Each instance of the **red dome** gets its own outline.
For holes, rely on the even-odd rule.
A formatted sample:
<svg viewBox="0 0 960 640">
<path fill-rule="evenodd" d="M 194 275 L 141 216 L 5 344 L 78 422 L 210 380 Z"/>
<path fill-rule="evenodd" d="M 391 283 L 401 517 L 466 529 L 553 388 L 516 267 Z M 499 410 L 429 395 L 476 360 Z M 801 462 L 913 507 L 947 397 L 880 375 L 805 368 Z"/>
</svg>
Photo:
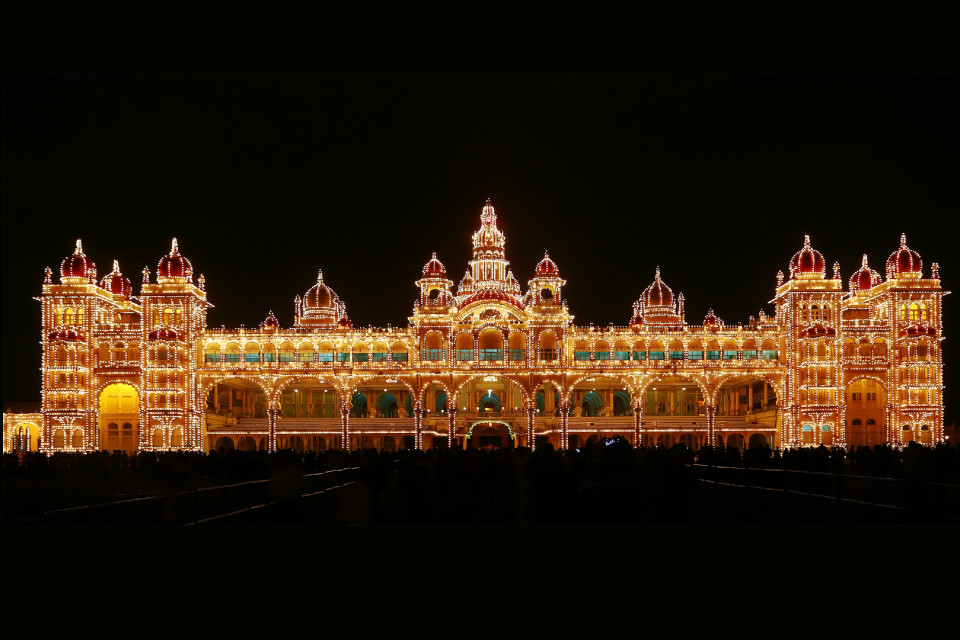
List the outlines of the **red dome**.
<svg viewBox="0 0 960 640">
<path fill-rule="evenodd" d="M 180 334 L 176 331 L 167 327 L 162 327 L 151 331 L 148 335 L 148 340 L 154 340 L 173 341 L 180 340 Z"/>
<path fill-rule="evenodd" d="M 81 239 L 76 239 L 75 253 L 64 259 L 61 265 L 61 278 L 81 278 L 88 279 L 95 278 L 96 274 L 96 265 L 82 252 Z"/>
<path fill-rule="evenodd" d="M 322 270 L 319 270 L 317 283 L 306 292 L 304 296 L 304 306 L 305 310 L 314 309 L 335 309 L 338 301 L 337 296 L 333 290 L 326 286 L 323 281 Z"/>
<path fill-rule="evenodd" d="M 48 337 L 50 341 L 62 340 L 63 341 L 75 342 L 84 339 L 84 335 L 72 329 L 62 329 L 51 332 Z"/>
<path fill-rule="evenodd" d="M 348 328 L 352 327 L 352 322 L 349 318 L 345 317 L 338 321 L 338 326 Z"/>
<path fill-rule="evenodd" d="M 162 258 L 158 265 L 157 274 L 158 278 L 163 277 L 179 277 L 192 278 L 192 266 L 189 260 L 178 252 L 178 245 L 175 237 L 172 241 L 172 247 L 170 253 Z"/>
<path fill-rule="evenodd" d="M 804 247 L 792 257 L 790 264 L 790 269 L 791 277 L 808 274 L 825 276 L 825 262 L 821 253 L 811 248 L 809 235 L 804 235 Z"/>
<path fill-rule="evenodd" d="M 850 291 L 855 292 L 868 290 L 880 283 L 881 279 L 879 273 L 867 266 L 867 256 L 865 253 L 862 258 L 862 265 L 860 269 L 853 273 L 849 281 Z"/>
<path fill-rule="evenodd" d="M 279 322 L 276 318 L 271 310 L 266 318 L 261 325 L 262 328 L 267 329 L 276 329 L 280 327 Z"/>
<path fill-rule="evenodd" d="M 672 307 L 674 303 L 674 295 L 671 289 L 661 280 L 659 266 L 656 269 L 654 282 L 643 292 L 642 297 L 645 307 Z"/>
<path fill-rule="evenodd" d="M 891 254 L 886 263 L 886 275 L 887 279 L 899 277 L 906 275 L 909 277 L 920 277 L 922 274 L 922 263 L 919 254 L 907 247 L 905 234 L 902 234 L 900 248 Z"/>
<path fill-rule="evenodd" d="M 640 325 L 644 324 L 642 319 L 643 318 L 638 315 L 636 315 L 631 319 L 630 324 L 631 326 Z"/>
<path fill-rule="evenodd" d="M 902 337 L 907 336 L 907 337 L 922 336 L 936 336 L 936 329 L 933 327 L 922 323 L 911 325 L 901 330 L 899 335 Z"/>
<path fill-rule="evenodd" d="M 718 317 L 714 313 L 712 307 L 708 312 L 704 319 L 703 326 L 706 328 L 711 328 L 709 327 L 717 328 L 722 326 L 722 323 Z"/>
<path fill-rule="evenodd" d="M 115 295 L 122 295 L 128 299 L 132 291 L 132 286 L 130 280 L 122 275 L 118 266 L 118 261 L 114 260 L 113 271 L 105 276 L 101 281 L 100 286 L 104 289 Z"/>
<path fill-rule="evenodd" d="M 800 337 L 805 338 L 822 337 L 820 336 L 832 337 L 836 336 L 836 330 L 832 327 L 825 326 L 821 324 L 816 324 L 810 327 L 809 327 L 800 333 Z"/>
<path fill-rule="evenodd" d="M 437 259 L 435 251 L 431 259 L 423 268 L 422 272 L 424 276 L 446 277 L 446 271 L 444 265 Z"/>
<path fill-rule="evenodd" d="M 549 258 L 549 257 L 546 251 L 544 257 L 537 265 L 535 272 L 536 276 L 557 276 L 559 272 L 557 265 L 553 260 Z"/>
</svg>

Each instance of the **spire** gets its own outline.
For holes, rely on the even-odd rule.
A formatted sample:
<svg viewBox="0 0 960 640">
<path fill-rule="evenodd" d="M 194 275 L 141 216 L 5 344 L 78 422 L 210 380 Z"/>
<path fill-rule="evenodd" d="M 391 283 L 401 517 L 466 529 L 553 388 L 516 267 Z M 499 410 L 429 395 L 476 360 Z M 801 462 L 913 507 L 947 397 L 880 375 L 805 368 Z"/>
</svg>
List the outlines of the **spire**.
<svg viewBox="0 0 960 640">
<path fill-rule="evenodd" d="M 175 236 L 172 240 L 172 246 L 171 251 L 169 255 L 172 257 L 173 256 L 179 255 L 177 238 L 176 240 Z"/>
<path fill-rule="evenodd" d="M 120 272 L 118 264 L 118 260 L 115 259 L 113 262 L 113 272 L 111 273 L 119 275 L 121 273 Z"/>
<path fill-rule="evenodd" d="M 810 237 L 808 234 L 804 234 L 804 248 L 810 248 Z"/>
<path fill-rule="evenodd" d="M 839 263 L 835 261 L 834 266 L 833 264 L 834 279 L 840 279 L 840 268 Z"/>
<path fill-rule="evenodd" d="M 661 267 L 657 266 L 655 272 L 655 280 L 659 281 L 661 279 L 660 268 Z"/>
<path fill-rule="evenodd" d="M 906 236 L 904 232 L 901 235 L 901 249 L 903 249 L 907 248 L 906 240 Z M 79 244 L 79 239 L 78 242 Z"/>
<path fill-rule="evenodd" d="M 44 283 L 47 284 L 51 284 L 52 282 L 52 271 L 50 267 L 49 266 L 45 268 L 45 276 Z"/>
<path fill-rule="evenodd" d="M 862 267 L 860 268 L 867 269 L 868 267 L 868 258 L 867 254 L 863 254 L 862 259 Z"/>
<path fill-rule="evenodd" d="M 144 285 L 149 283 L 150 273 L 149 267 L 145 266 L 142 273 L 143 273 L 143 281 Z"/>
<path fill-rule="evenodd" d="M 318 284 L 322 284 L 323 280 L 323 278 L 322 269 L 318 269 Z"/>
<path fill-rule="evenodd" d="M 82 248 L 81 239 L 77 239 L 75 245 L 75 251 L 74 255 L 83 256 L 84 254 Z"/>
</svg>

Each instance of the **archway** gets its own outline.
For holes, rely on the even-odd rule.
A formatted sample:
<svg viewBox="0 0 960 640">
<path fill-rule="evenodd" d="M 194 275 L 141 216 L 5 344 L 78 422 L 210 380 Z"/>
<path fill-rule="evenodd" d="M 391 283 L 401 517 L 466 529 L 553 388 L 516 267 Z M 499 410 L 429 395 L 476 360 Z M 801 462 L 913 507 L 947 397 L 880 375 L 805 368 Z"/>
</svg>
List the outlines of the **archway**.
<svg viewBox="0 0 960 640">
<path fill-rule="evenodd" d="M 846 430 L 846 441 L 849 446 L 871 446 L 885 443 L 886 415 L 886 390 L 884 386 L 879 380 L 872 378 L 860 378 L 850 382 L 845 391 L 847 425 Z"/>
<path fill-rule="evenodd" d="M 472 427 L 469 438 L 469 448 L 484 449 L 488 450 L 506 448 L 512 448 L 514 443 L 509 426 L 502 422 L 491 421 L 475 423 Z"/>
<path fill-rule="evenodd" d="M 102 389 L 98 399 L 98 446 L 99 450 L 134 452 L 138 449 L 138 436 L 140 415 L 139 394 L 136 388 L 126 383 L 113 383 Z"/>
<path fill-rule="evenodd" d="M 37 424 L 25 422 L 17 424 L 13 429 L 11 436 L 11 449 L 16 452 L 23 452 L 37 451 L 39 448 L 39 435 L 40 431 Z"/>
</svg>

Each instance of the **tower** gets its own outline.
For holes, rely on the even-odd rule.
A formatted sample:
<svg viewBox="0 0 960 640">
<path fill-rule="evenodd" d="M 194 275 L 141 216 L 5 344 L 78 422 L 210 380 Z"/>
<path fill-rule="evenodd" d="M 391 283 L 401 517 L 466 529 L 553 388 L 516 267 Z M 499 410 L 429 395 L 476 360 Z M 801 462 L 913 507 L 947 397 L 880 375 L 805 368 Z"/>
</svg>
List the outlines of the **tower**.
<svg viewBox="0 0 960 640">
<path fill-rule="evenodd" d="M 206 325 L 206 310 L 212 306 L 207 300 L 202 275 L 198 284 L 194 284 L 192 263 L 179 252 L 177 240 L 173 238 L 170 253 L 161 258 L 157 266 L 156 283 L 149 283 L 149 270 L 145 268 L 141 294 L 143 350 L 142 393 L 140 401 L 141 423 L 139 449 L 164 449 L 203 450 L 202 401 L 195 376 L 197 343 Z"/>
</svg>

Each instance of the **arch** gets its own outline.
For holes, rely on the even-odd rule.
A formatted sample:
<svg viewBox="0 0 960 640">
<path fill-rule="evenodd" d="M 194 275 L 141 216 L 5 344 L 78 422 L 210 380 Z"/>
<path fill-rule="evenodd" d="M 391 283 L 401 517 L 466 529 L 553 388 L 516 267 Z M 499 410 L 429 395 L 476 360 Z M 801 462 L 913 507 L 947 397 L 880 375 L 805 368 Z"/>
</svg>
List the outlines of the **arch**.
<svg viewBox="0 0 960 640">
<path fill-rule="evenodd" d="M 98 449 L 112 451 L 118 450 L 129 452 L 137 451 L 138 446 L 138 428 L 140 420 L 140 392 L 133 384 L 126 382 L 106 382 L 98 392 Z M 123 423 L 124 429 L 109 428 L 110 423 L 115 426 Z"/>
<path fill-rule="evenodd" d="M 558 347 L 558 340 L 556 332 L 552 330 L 541 331 L 538 337 L 538 354 L 540 359 L 546 361 L 553 361 L 557 360 L 559 356 Z"/>
<path fill-rule="evenodd" d="M 609 342 L 603 339 L 599 339 L 595 344 L 593 348 L 596 360 L 601 361 L 609 360 L 610 350 L 610 346 Z"/>
<path fill-rule="evenodd" d="M 857 355 L 860 357 L 870 357 L 872 353 L 872 346 L 868 338 L 864 337 L 859 342 Z"/>
<path fill-rule="evenodd" d="M 407 344 L 401 341 L 397 341 L 390 347 L 392 361 L 399 362 L 408 362 L 408 352 L 409 350 Z"/>
<path fill-rule="evenodd" d="M 241 354 L 240 345 L 235 342 L 229 342 L 224 351 L 224 361 L 228 363 L 235 363 L 241 361 Z"/>
<path fill-rule="evenodd" d="M 613 348 L 613 356 L 615 361 L 626 361 L 630 359 L 630 346 L 626 341 L 621 339 L 616 341 Z"/>
<path fill-rule="evenodd" d="M 153 430 L 151 440 L 151 444 L 154 449 L 158 449 L 163 448 L 164 444 L 164 430 L 158 427 Z"/>
<path fill-rule="evenodd" d="M 594 417 L 598 417 L 604 404 L 603 398 L 593 390 L 583 395 L 582 408 L 582 412 L 584 416 Z"/>
<path fill-rule="evenodd" d="M 502 402 L 498 395 L 494 392 L 490 391 L 482 396 L 479 402 L 479 412 L 495 412 L 499 413 L 502 409 Z"/>
<path fill-rule="evenodd" d="M 885 443 L 887 393 L 885 381 L 879 375 L 863 374 L 853 376 L 848 382 L 844 392 L 846 408 L 846 441 L 851 446 L 870 446 Z"/>
<path fill-rule="evenodd" d="M 258 343 L 254 341 L 249 341 L 244 347 L 244 354 L 243 361 L 257 363 L 260 361 L 260 347 Z"/>
<path fill-rule="evenodd" d="M 762 433 L 754 433 L 750 435 L 748 442 L 748 447 L 752 449 L 757 448 L 762 448 L 768 445 L 768 441 L 766 435 Z"/>
<path fill-rule="evenodd" d="M 526 359 L 527 349 L 527 338 L 526 334 L 520 331 L 512 331 L 509 335 L 509 339 L 508 343 L 510 352 L 510 361 L 522 361 Z"/>
<path fill-rule="evenodd" d="M 503 333 L 499 328 L 488 326 L 478 332 L 477 337 L 478 353 L 480 361 L 503 361 L 503 348 L 504 340 Z"/>
<path fill-rule="evenodd" d="M 391 418 L 399 416 L 399 403 L 395 395 L 390 392 L 384 392 L 377 397 L 377 412 L 379 417 L 386 417 Z"/>
<path fill-rule="evenodd" d="M 350 418 L 363 418 L 367 417 L 367 398 L 365 394 L 355 391 L 351 398 Z"/>
<path fill-rule="evenodd" d="M 456 347 L 456 361 L 472 361 L 474 356 L 474 338 L 472 334 L 464 331 L 459 333 L 456 338 L 455 349 Z"/>
<path fill-rule="evenodd" d="M 887 358 L 887 345 L 886 341 L 882 338 L 876 338 L 873 345 L 872 356 L 880 358 Z"/>
<path fill-rule="evenodd" d="M 633 346 L 633 353 L 632 355 L 634 360 L 645 360 L 647 355 L 645 342 L 642 340 L 635 342 Z"/>
<path fill-rule="evenodd" d="M 624 416 L 631 415 L 631 406 L 632 406 L 630 394 L 627 391 L 619 390 L 613 394 L 613 410 L 614 416 Z"/>
<path fill-rule="evenodd" d="M 297 361 L 303 363 L 310 363 L 314 361 L 314 346 L 312 342 L 308 341 L 303 341 L 298 345 L 297 352 Z"/>
<path fill-rule="evenodd" d="M 37 423 L 24 421 L 16 424 L 11 431 L 11 440 L 9 446 L 11 451 L 37 451 L 39 448 L 40 427 Z"/>
<path fill-rule="evenodd" d="M 292 342 L 286 340 L 279 346 L 278 353 L 278 361 L 282 363 L 287 362 L 287 363 L 294 362 L 296 357 L 296 350 Z"/>
</svg>

